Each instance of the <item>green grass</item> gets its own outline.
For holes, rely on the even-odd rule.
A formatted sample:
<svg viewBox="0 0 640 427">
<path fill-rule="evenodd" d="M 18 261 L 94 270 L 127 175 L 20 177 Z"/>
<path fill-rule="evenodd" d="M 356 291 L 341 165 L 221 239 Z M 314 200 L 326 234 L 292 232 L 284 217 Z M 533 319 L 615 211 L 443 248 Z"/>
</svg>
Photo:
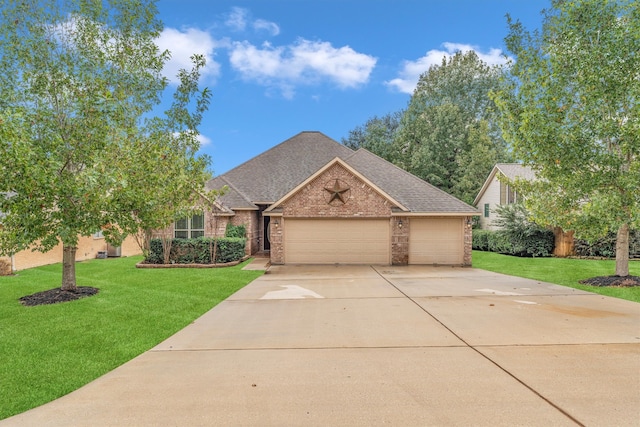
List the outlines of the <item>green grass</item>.
<svg viewBox="0 0 640 427">
<path fill-rule="evenodd" d="M 613 287 L 598 287 L 582 285 L 577 282 L 581 280 L 594 277 L 614 275 L 615 269 L 615 260 L 595 260 L 556 258 L 523 258 L 510 256 L 489 252 L 473 251 L 473 267 L 495 272 L 521 277 L 529 278 L 623 299 L 640 302 L 640 287 L 627 288 Z M 640 261 L 630 261 L 630 275 L 640 276 Z"/>
<path fill-rule="evenodd" d="M 142 257 L 84 261 L 76 265 L 78 286 L 91 286 L 101 289 L 97 295 L 68 303 L 30 307 L 23 306 L 17 301 L 20 297 L 61 286 L 61 264 L 47 266 L 21 271 L 16 275 L 0 277 L 0 401 L 0 419 L 28 410 L 66 394 L 76 389 L 153 347 L 185 326 L 260 275 L 261 271 L 241 271 L 243 264 L 234 267 L 213 269 L 136 269 L 135 265 Z"/>
</svg>

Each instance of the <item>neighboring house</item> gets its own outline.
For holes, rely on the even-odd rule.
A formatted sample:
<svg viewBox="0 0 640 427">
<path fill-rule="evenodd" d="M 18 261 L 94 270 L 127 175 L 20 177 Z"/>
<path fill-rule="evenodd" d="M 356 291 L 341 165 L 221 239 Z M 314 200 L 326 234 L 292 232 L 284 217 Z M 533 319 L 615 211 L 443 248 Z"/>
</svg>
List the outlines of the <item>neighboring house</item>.
<svg viewBox="0 0 640 427">
<path fill-rule="evenodd" d="M 79 236 L 76 254 L 76 261 L 79 261 L 96 258 L 99 252 L 103 253 L 111 257 L 127 256 L 138 255 L 142 253 L 134 236 L 128 236 L 119 247 L 113 247 L 107 244 L 100 230 L 91 236 Z M 61 263 L 63 256 L 63 246 L 61 242 L 55 247 L 48 252 L 33 251 L 30 249 L 20 251 L 15 254 L 8 256 L 0 256 L 0 275 L 13 273 L 13 272 L 39 266 L 57 263 Z M 0 211 L 0 229 L 2 229 L 2 220 L 5 214 Z"/>
<path fill-rule="evenodd" d="M 302 132 L 207 183 L 207 189 L 217 189 L 227 186 L 228 192 L 218 199 L 219 209 L 176 222 L 170 230 L 176 237 L 191 237 L 223 235 L 227 223 L 247 226 L 247 254 L 262 252 L 269 253 L 272 264 L 378 264 L 387 265 L 426 264 L 471 265 L 471 220 L 477 210 L 364 149 L 354 151 L 319 132 Z"/>
<path fill-rule="evenodd" d="M 96 258 L 99 252 L 104 252 L 110 256 L 126 256 L 139 255 L 141 251 L 136 242 L 134 236 L 127 237 L 120 247 L 111 247 L 106 242 L 100 231 L 92 236 L 79 236 L 76 254 L 76 261 L 79 261 Z M 32 251 L 29 249 L 21 251 L 11 256 L 0 257 L 0 263 L 10 266 L 11 271 L 17 271 L 39 266 L 62 262 L 62 245 L 61 243 L 49 251 L 44 253 L 37 251 Z"/>
<path fill-rule="evenodd" d="M 492 170 L 475 199 L 473 204 L 477 207 L 480 212 L 480 228 L 491 230 L 497 229 L 493 222 L 497 217 L 496 207 L 502 205 L 514 203 L 520 201 L 520 196 L 505 180 L 501 180 L 502 176 L 512 181 L 518 178 L 528 180 L 535 180 L 535 172 L 529 167 L 514 163 L 499 163 L 494 166 Z"/>
<path fill-rule="evenodd" d="M 480 228 L 484 229 L 493 230 L 499 228 L 492 223 L 497 217 L 496 207 L 521 201 L 522 196 L 517 193 L 506 181 L 513 181 L 517 179 L 536 180 L 536 174 L 530 167 L 514 163 L 500 163 L 495 165 L 475 199 L 473 204 L 480 210 Z M 560 227 L 553 228 L 555 239 L 554 255 L 561 257 L 572 255 L 575 253 L 573 231 L 564 232 Z M 501 180 L 501 177 L 507 178 L 507 180 Z"/>
</svg>

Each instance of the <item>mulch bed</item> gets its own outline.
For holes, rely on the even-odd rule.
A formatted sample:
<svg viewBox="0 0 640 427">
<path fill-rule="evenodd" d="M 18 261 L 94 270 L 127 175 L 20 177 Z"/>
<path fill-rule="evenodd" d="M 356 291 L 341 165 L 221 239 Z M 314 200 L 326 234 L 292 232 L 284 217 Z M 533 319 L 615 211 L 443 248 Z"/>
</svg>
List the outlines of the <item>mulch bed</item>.
<svg viewBox="0 0 640 427">
<path fill-rule="evenodd" d="M 90 287 L 77 287 L 77 291 L 64 291 L 59 288 L 52 289 L 40 292 L 30 295 L 22 297 L 19 299 L 23 306 L 34 306 L 58 303 L 72 301 L 98 294 L 99 290 L 98 288 Z"/>
<path fill-rule="evenodd" d="M 579 283 L 592 286 L 605 287 L 631 287 L 640 286 L 640 277 L 636 276 L 626 276 L 622 277 L 613 275 L 615 276 L 601 276 L 583 280 L 579 281 Z"/>
</svg>

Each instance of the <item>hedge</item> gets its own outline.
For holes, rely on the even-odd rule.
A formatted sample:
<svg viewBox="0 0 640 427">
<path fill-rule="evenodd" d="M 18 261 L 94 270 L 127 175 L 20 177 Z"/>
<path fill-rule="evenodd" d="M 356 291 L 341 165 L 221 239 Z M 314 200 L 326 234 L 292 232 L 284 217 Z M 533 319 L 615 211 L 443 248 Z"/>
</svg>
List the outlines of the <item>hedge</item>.
<svg viewBox="0 0 640 427">
<path fill-rule="evenodd" d="M 551 256 L 554 248 L 554 235 L 552 231 L 548 230 L 542 230 L 534 232 L 525 237 L 516 235 L 507 231 L 501 230 L 494 231 L 490 230 L 473 230 L 472 239 L 472 247 L 476 250 L 487 251 L 516 256 L 525 257 L 542 257 Z"/>
<path fill-rule="evenodd" d="M 575 250 L 577 256 L 592 257 L 606 257 L 611 258 L 615 257 L 617 233 L 609 233 L 607 236 L 590 243 L 585 240 L 577 239 L 575 241 Z M 629 237 L 629 258 L 640 258 L 640 230 L 631 230 Z"/>
<path fill-rule="evenodd" d="M 172 239 L 169 259 L 170 263 L 185 264 L 211 264 L 211 254 L 214 244 L 214 238 L 201 237 L 194 239 Z M 225 238 L 217 238 L 216 263 L 225 263 L 239 260 L 243 258 L 245 254 L 245 244 L 246 240 L 241 238 Z M 151 239 L 150 252 L 145 262 L 153 264 L 164 264 L 162 239 Z"/>
</svg>

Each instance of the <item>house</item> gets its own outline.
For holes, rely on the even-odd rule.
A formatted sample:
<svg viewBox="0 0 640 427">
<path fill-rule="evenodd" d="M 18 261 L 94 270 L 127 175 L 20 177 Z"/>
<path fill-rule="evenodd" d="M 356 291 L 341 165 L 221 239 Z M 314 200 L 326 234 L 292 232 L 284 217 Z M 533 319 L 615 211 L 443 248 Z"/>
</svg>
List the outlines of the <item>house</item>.
<svg viewBox="0 0 640 427">
<path fill-rule="evenodd" d="M 97 258 L 99 254 L 112 257 L 139 255 L 142 251 L 138 245 L 134 236 L 127 236 L 123 241 L 120 246 L 114 247 L 108 244 L 103 235 L 101 230 L 90 236 L 78 236 L 76 255 L 76 261 L 80 261 Z M 63 256 L 63 246 L 60 241 L 55 247 L 46 252 L 34 251 L 29 248 L 18 252 L 12 255 L 4 256 L 0 255 L 0 276 L 12 274 L 13 272 L 30 268 L 62 262 Z M 0 212 L 0 231 L 3 227 L 2 220 L 6 213 Z"/>
<path fill-rule="evenodd" d="M 426 264 L 471 265 L 471 218 L 479 213 L 472 207 L 364 149 L 354 151 L 319 132 L 302 132 L 207 183 L 207 189 L 229 188 L 217 201 L 221 208 L 184 219 L 173 224 L 171 231 L 177 237 L 189 237 L 223 235 L 226 224 L 245 225 L 247 232 L 246 254 L 269 253 L 272 264 L 378 264 L 387 265 Z"/>
<path fill-rule="evenodd" d="M 513 181 L 518 178 L 527 180 L 531 180 L 535 179 L 535 173 L 530 167 L 514 163 L 499 163 L 494 166 L 492 170 L 472 204 L 480 210 L 480 228 L 484 229 L 493 230 L 497 228 L 492 222 L 497 218 L 496 207 L 499 206 L 519 202 L 520 198 L 518 194 L 506 181 Z"/>
<path fill-rule="evenodd" d="M 100 231 L 91 236 L 79 236 L 76 254 L 76 261 L 79 261 L 96 258 L 99 252 L 103 252 L 110 256 L 126 256 L 139 255 L 141 251 L 133 236 L 128 236 L 119 247 L 112 247 L 107 244 Z M 45 253 L 28 249 L 20 251 L 13 255 L 9 256 L 0 256 L 0 270 L 5 272 L 5 274 L 34 267 L 62 262 L 62 242 L 55 247 Z"/>
<path fill-rule="evenodd" d="M 522 197 L 507 183 L 517 179 L 532 180 L 536 180 L 536 175 L 532 168 L 521 164 L 511 163 L 499 163 L 494 166 L 475 199 L 473 203 L 481 213 L 479 222 L 482 229 L 494 230 L 499 228 L 492 223 L 497 218 L 496 207 L 521 201 Z M 566 232 L 560 227 L 553 228 L 555 239 L 554 256 L 565 257 L 575 253 L 573 231 Z"/>
</svg>

